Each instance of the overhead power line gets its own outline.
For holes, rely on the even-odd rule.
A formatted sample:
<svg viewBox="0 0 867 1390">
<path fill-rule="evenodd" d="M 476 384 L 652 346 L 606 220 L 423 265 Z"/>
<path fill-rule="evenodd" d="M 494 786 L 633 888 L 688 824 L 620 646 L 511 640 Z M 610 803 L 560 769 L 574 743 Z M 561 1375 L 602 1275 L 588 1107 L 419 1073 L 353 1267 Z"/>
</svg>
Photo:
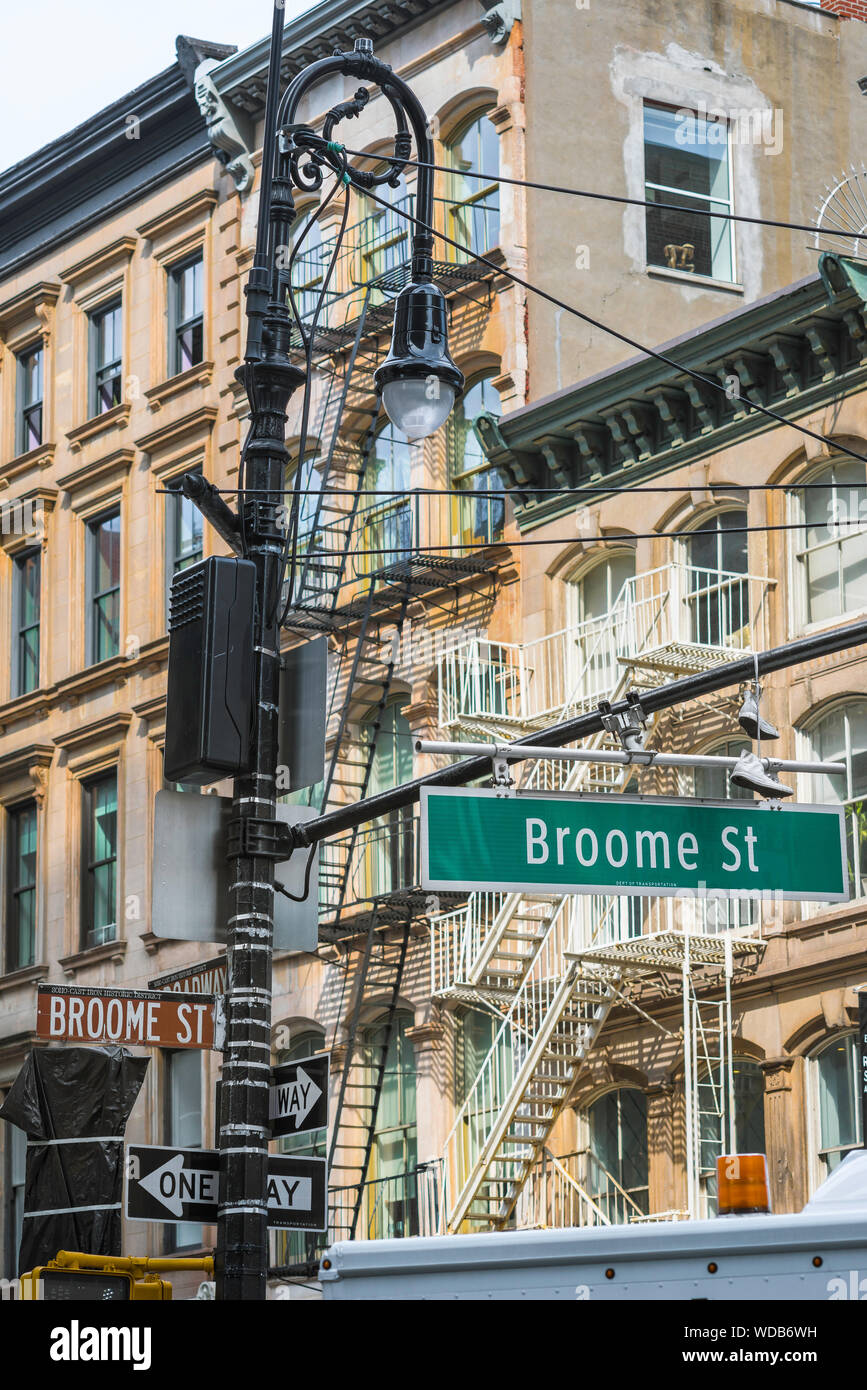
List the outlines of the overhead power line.
<svg viewBox="0 0 867 1390">
<path fill-rule="evenodd" d="M 365 190 L 365 196 L 480 263 L 489 266 L 493 271 L 591 326 L 617 339 L 638 352 L 658 361 L 719 393 L 727 394 L 727 388 L 720 382 L 675 360 L 665 353 L 648 347 L 635 339 L 569 304 L 550 293 L 452 238 L 398 206 L 387 202 L 371 190 Z M 760 414 L 861 462 L 867 463 L 867 455 L 863 455 L 751 399 L 740 393 L 738 399 Z"/>
<path fill-rule="evenodd" d="M 804 232 L 814 235 L 848 237 L 855 240 L 863 239 L 864 233 L 848 229 L 822 228 L 812 225 L 758 217 L 732 212 L 725 213 L 679 204 L 665 203 L 626 196 L 573 188 L 469 170 L 457 171 L 452 167 L 411 159 L 405 159 L 377 154 L 376 159 L 381 162 L 427 168 L 454 176 L 458 171 L 461 178 L 471 178 L 487 184 L 498 183 L 574 197 L 661 210 L 668 210 L 713 218 L 786 230 Z M 353 150 L 343 147 L 348 156 L 372 158 L 369 152 Z"/>
</svg>

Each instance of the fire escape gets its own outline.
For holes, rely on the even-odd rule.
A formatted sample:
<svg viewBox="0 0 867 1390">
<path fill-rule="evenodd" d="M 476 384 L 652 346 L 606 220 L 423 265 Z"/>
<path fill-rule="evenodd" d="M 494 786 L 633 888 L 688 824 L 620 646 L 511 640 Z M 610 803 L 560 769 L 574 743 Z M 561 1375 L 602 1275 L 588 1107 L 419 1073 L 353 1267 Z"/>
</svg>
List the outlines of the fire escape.
<svg viewBox="0 0 867 1390">
<path fill-rule="evenodd" d="M 548 1140 L 613 1006 L 638 1007 L 644 988 L 663 980 L 683 993 L 689 1215 L 698 1215 L 700 1178 L 717 1152 L 723 1153 L 731 1120 L 726 1075 L 730 1062 L 730 984 L 734 967 L 754 964 L 764 948 L 741 904 L 726 904 L 721 918 L 705 904 L 666 899 L 476 892 L 462 906 L 431 919 L 432 994 L 447 1004 L 476 1008 L 494 1016 L 494 1041 L 455 1119 L 444 1153 L 448 1231 L 550 1223 L 555 1206 L 569 1224 L 609 1224 L 611 1195 L 616 1195 L 621 1220 L 642 1219 L 642 1212 L 607 1172 L 594 1188 L 548 1152 Z M 440 724 L 460 737 L 485 735 L 503 742 L 623 695 L 632 682 L 647 687 L 762 647 L 767 580 L 673 564 L 628 580 L 608 613 L 583 625 L 522 646 L 474 640 L 440 661 Z M 542 790 L 622 792 L 625 780 L 618 769 L 539 761 L 525 763 L 523 787 Z M 552 1206 L 549 1177 L 560 1194 Z M 591 743 L 601 746 L 610 736 L 599 733 Z"/>
<path fill-rule="evenodd" d="M 310 801 L 324 811 L 363 799 L 371 790 L 385 712 L 394 691 L 400 639 L 410 606 L 429 597 L 442 602 L 461 586 L 495 573 L 502 551 L 495 546 L 461 555 L 429 498 L 417 493 L 387 502 L 366 499 L 380 406 L 372 387 L 373 372 L 388 350 L 393 298 L 408 281 L 409 262 L 399 258 L 407 246 L 390 247 L 377 275 L 356 283 L 355 234 L 370 237 L 364 222 L 350 231 L 342 279 L 351 283 L 330 298 L 315 335 L 312 354 L 319 390 L 311 436 L 320 446 L 304 486 L 316 486 L 304 510 L 295 572 L 284 625 L 292 642 L 313 633 L 328 635 L 330 652 L 328 736 L 330 750 L 323 784 L 310 791 Z M 425 896 L 419 888 L 415 819 L 401 814 L 385 823 L 356 829 L 322 846 L 320 870 L 320 942 L 343 972 L 335 1040 L 342 1053 L 342 1069 L 329 1140 L 330 1239 L 351 1238 L 358 1234 L 399 995 L 408 955 L 413 920 L 423 911 Z M 490 293 L 491 268 L 472 261 L 434 263 L 434 278 L 451 299 Z M 364 1009 L 373 1000 L 385 1007 L 376 1045 L 364 1042 Z M 348 419 L 361 443 L 348 459 L 341 431 Z M 358 734 L 359 708 L 367 709 L 363 739 Z M 307 1259 L 321 1242 L 307 1240 Z M 444 555 L 431 550 L 444 541 Z"/>
</svg>

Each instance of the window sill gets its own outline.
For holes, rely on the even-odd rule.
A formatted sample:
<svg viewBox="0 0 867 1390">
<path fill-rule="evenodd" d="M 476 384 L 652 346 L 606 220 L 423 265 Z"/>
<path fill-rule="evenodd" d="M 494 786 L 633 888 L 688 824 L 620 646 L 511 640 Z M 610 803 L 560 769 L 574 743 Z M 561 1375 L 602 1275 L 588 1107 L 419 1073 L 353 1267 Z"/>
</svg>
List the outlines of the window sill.
<svg viewBox="0 0 867 1390">
<path fill-rule="evenodd" d="M 194 386 L 202 386 L 210 384 L 214 368 L 214 362 L 205 360 L 167 379 L 144 393 L 150 410 L 156 414 L 166 401 Z"/>
<path fill-rule="evenodd" d="M 867 609 L 852 611 L 838 615 L 833 618 L 803 625 L 796 635 L 806 637 L 818 635 L 831 631 L 838 627 L 846 626 L 867 618 Z"/>
<path fill-rule="evenodd" d="M 83 444 L 114 428 L 124 428 L 128 425 L 131 411 L 130 403 L 122 402 L 108 411 L 95 416 L 66 434 L 66 438 L 73 453 L 79 452 Z"/>
<path fill-rule="evenodd" d="M 109 960 L 119 964 L 123 961 L 127 947 L 126 940 L 118 939 L 113 941 L 90 947 L 58 960 L 58 963 L 66 975 L 75 975 L 79 970 L 84 969 L 91 965 L 99 964 Z"/>
<path fill-rule="evenodd" d="M 26 452 L 15 456 L 0 468 L 0 479 L 10 480 L 20 475 L 32 470 L 49 468 L 53 462 L 56 447 L 55 443 L 46 443 Z"/>
<path fill-rule="evenodd" d="M 699 275 L 684 271 L 664 267 L 646 266 L 645 271 L 648 277 L 675 281 L 723 291 L 729 293 L 740 295 L 744 295 L 744 287 L 740 284 L 719 279 L 712 277 Z"/>
<path fill-rule="evenodd" d="M 45 963 L 41 963 L 17 969 L 0 976 L 0 992 L 13 989 L 19 986 L 29 984 L 44 979 L 48 972 L 48 967 Z"/>
</svg>

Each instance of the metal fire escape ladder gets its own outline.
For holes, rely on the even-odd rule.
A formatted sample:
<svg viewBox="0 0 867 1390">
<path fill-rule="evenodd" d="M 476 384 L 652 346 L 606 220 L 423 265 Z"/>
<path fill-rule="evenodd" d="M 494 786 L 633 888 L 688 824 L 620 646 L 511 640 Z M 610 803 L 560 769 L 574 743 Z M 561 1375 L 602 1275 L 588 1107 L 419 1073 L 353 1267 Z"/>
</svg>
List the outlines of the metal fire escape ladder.
<svg viewBox="0 0 867 1390">
<path fill-rule="evenodd" d="M 365 1181 L 375 1140 L 377 1119 L 410 937 L 410 915 L 409 910 L 399 939 L 390 943 L 381 931 L 377 937 L 378 914 L 374 911 L 368 929 L 357 981 L 355 998 L 345 1046 L 346 1050 L 328 1157 L 328 1173 L 341 1179 L 331 1184 L 333 1188 L 350 1199 L 334 1205 L 330 1232 L 333 1240 L 354 1239 L 362 1206 Z M 366 1005 L 384 998 L 386 1002 L 385 1024 L 381 1043 L 360 1045 L 361 1018 Z"/>
</svg>

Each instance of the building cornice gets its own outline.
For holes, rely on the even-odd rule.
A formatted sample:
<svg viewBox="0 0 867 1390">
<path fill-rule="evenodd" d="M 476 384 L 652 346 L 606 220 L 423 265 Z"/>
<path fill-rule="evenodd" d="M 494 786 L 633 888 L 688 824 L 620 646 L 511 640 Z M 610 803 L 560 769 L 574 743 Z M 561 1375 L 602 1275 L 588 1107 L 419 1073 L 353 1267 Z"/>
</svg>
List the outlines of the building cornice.
<svg viewBox="0 0 867 1390">
<path fill-rule="evenodd" d="M 787 419 L 796 419 L 867 383 L 867 277 L 855 264 L 827 254 L 820 261 L 820 275 L 800 282 L 663 345 L 658 351 L 732 392 L 717 391 L 658 358 L 641 355 L 498 420 L 483 416 L 476 428 L 488 459 L 504 473 L 517 495 L 517 522 L 524 531 L 575 510 L 577 501 L 565 489 L 578 486 L 595 489 L 581 496 L 582 507 L 607 494 L 610 484 L 621 488 L 706 456 L 778 425 L 776 421 L 748 407 L 738 392 L 746 393 Z M 563 494 L 533 496 L 535 488 L 563 487 Z"/>
<path fill-rule="evenodd" d="M 335 49 L 351 50 L 357 37 L 371 38 L 377 48 L 453 4 L 456 0 L 326 0 L 287 25 L 284 37 L 281 73 L 284 80 L 289 81 L 303 68 L 323 57 L 331 56 Z M 234 107 L 247 113 L 257 113 L 263 110 L 270 38 L 264 38 L 212 68 L 208 75 L 218 93 Z"/>
</svg>

